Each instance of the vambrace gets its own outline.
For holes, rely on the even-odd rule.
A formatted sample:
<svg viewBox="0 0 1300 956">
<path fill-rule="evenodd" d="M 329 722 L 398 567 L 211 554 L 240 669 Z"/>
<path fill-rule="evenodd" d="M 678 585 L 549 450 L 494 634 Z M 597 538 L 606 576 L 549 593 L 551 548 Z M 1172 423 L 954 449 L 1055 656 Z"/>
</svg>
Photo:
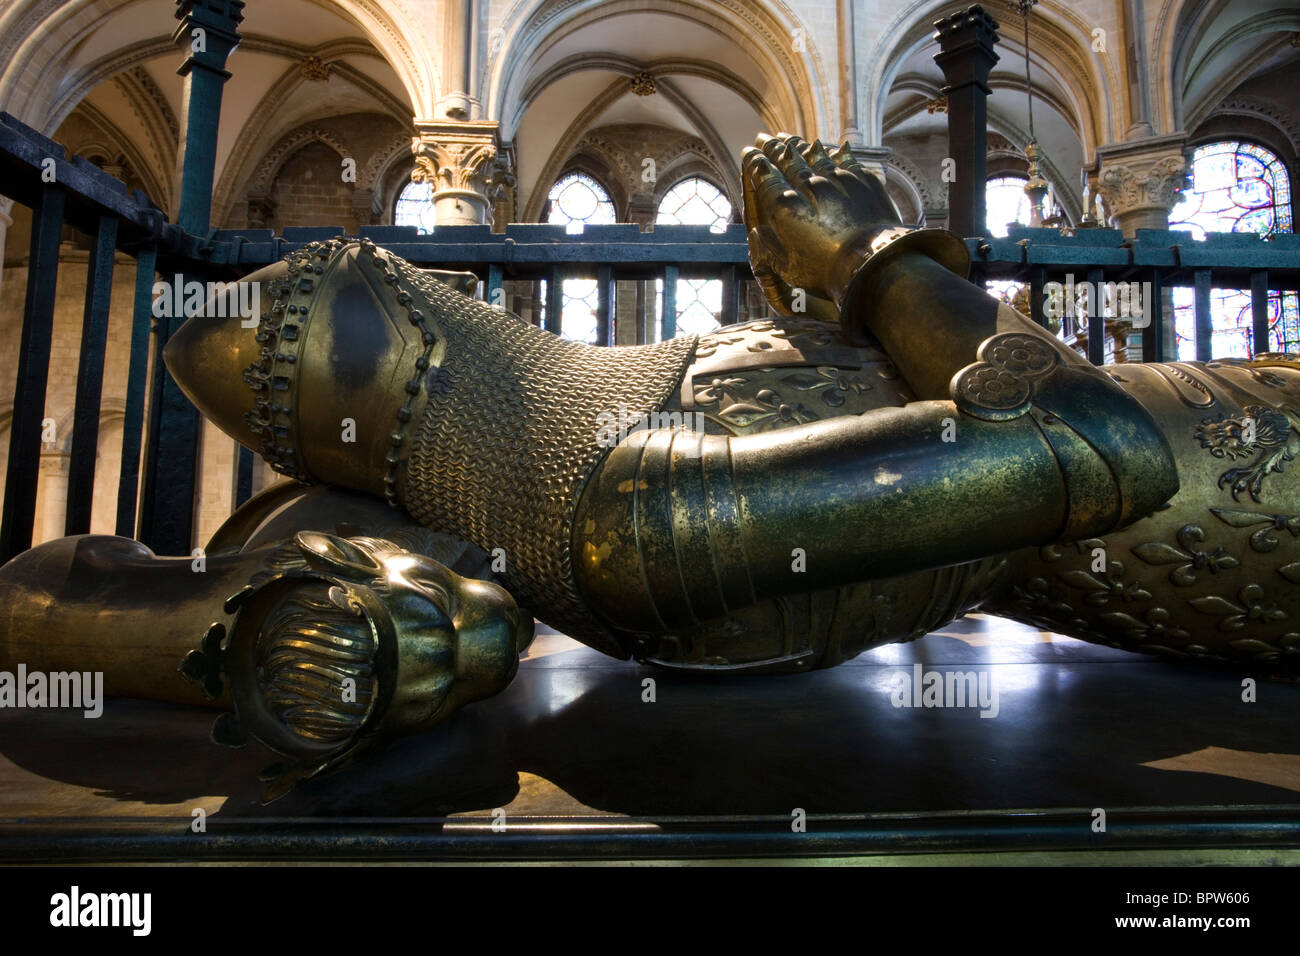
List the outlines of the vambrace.
<svg viewBox="0 0 1300 956">
<path fill-rule="evenodd" d="M 628 631 L 663 631 L 722 618 L 730 612 L 767 598 L 947 566 L 1025 547 L 1100 535 L 1148 514 L 1178 490 L 1172 452 L 1149 414 L 1102 372 L 1067 365 L 1037 336 L 1006 332 L 984 342 L 978 360 L 952 377 L 952 401 L 925 401 L 763 434 L 722 436 L 668 429 L 635 432 L 612 451 L 588 484 L 574 522 L 575 572 L 581 591 L 611 626 Z"/>
</svg>

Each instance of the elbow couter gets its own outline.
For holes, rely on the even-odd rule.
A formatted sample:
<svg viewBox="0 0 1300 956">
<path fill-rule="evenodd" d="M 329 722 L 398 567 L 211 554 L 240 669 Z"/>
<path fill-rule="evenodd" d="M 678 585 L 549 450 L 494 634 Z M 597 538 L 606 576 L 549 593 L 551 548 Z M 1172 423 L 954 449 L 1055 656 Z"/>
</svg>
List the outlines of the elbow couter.
<svg viewBox="0 0 1300 956">
<path fill-rule="evenodd" d="M 1031 414 L 1055 454 L 1067 497 L 1067 514 L 1058 540 L 1069 541 L 1106 534 L 1152 513 L 1177 492 L 1179 485 L 1175 459 L 1165 435 L 1148 410 L 1097 367 L 1066 362 L 1052 342 L 1039 332 L 1007 332 L 988 338 L 979 348 L 979 360 L 956 373 L 949 385 L 954 402 L 968 416 L 997 422 Z"/>
<path fill-rule="evenodd" d="M 1150 413 L 1133 398 L 1100 373 L 1090 368 L 1061 368 L 1035 397 L 1035 416 L 1058 457 L 1069 494 L 1070 510 L 1062 540 L 1094 537 L 1120 529 L 1148 515 L 1166 503 L 1180 489 L 1176 461 L 1165 434 Z"/>
</svg>

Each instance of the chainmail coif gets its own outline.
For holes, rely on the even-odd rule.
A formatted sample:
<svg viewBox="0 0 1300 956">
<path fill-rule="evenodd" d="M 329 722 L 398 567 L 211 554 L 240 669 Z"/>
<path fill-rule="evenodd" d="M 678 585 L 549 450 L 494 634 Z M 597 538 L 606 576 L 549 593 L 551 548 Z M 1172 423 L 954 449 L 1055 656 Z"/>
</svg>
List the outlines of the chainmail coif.
<svg viewBox="0 0 1300 956">
<path fill-rule="evenodd" d="M 521 606 L 550 625 L 618 657 L 627 654 L 584 603 L 572 573 L 571 534 L 574 511 L 586 481 L 610 449 L 597 440 L 602 415 L 636 418 L 659 410 L 678 387 L 696 346 L 695 335 L 640 347 L 600 347 L 571 342 L 527 324 L 511 314 L 463 296 L 394 256 L 403 280 L 418 288 L 434 307 L 448 343 L 444 363 L 427 376 L 429 396 L 399 488 L 402 503 L 411 516 L 430 529 L 470 540 L 485 550 L 504 549 L 505 570 L 497 574 Z"/>
</svg>

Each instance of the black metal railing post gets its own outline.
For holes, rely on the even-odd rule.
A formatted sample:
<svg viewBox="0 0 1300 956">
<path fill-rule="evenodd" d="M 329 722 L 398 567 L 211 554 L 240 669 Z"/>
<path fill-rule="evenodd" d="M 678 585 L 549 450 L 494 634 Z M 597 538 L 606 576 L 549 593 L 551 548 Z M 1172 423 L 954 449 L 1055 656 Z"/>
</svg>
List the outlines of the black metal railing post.
<svg viewBox="0 0 1300 956">
<path fill-rule="evenodd" d="M 3 514 L 0 518 L 0 562 L 8 560 L 31 546 L 38 488 L 44 412 L 50 360 L 59 252 L 65 202 L 65 192 L 55 183 L 42 187 L 33 214 L 28 277 L 8 456 Z"/>
<path fill-rule="evenodd" d="M 1212 297 L 1212 271 L 1208 269 L 1198 269 L 1193 272 L 1194 290 L 1195 353 L 1197 361 L 1209 361 L 1212 357 L 1212 346 L 1213 332 L 1211 307 Z"/>
<path fill-rule="evenodd" d="M 565 270 L 558 264 L 551 268 L 547 281 L 547 290 L 545 312 L 545 329 L 555 334 L 561 334 L 563 326 L 563 307 L 564 301 L 563 292 L 564 276 Z"/>
<path fill-rule="evenodd" d="M 74 420 L 66 499 L 65 535 L 89 533 L 91 524 L 103 378 L 118 226 L 117 218 L 104 214 L 100 219 L 89 256 L 74 409 Z"/>
<path fill-rule="evenodd" d="M 177 71 L 184 79 L 181 125 L 181 139 L 176 170 L 179 204 L 176 222 L 191 235 L 205 236 L 209 228 L 215 171 L 216 149 L 224 83 L 231 75 L 225 68 L 226 59 L 239 42 L 238 26 L 242 21 L 243 0 L 178 0 L 176 17 L 180 22 L 173 35 L 173 42 L 183 49 L 188 48 L 190 53 Z"/>
<path fill-rule="evenodd" d="M 1105 361 L 1105 343 L 1106 333 L 1103 297 L 1101 290 L 1105 280 L 1105 272 L 1099 268 L 1091 268 L 1086 274 L 1092 294 L 1089 299 L 1088 334 L 1087 347 L 1089 362 L 1100 367 Z"/>
<path fill-rule="evenodd" d="M 612 266 L 599 264 L 596 268 L 598 298 L 596 315 L 597 327 L 597 336 L 596 345 L 611 346 L 615 344 L 615 291 Z"/>
<path fill-rule="evenodd" d="M 662 302 L 662 313 L 660 324 L 659 340 L 666 340 L 676 337 L 678 312 L 677 305 L 677 295 L 680 272 L 680 268 L 675 265 L 669 265 L 664 267 Z"/>
<path fill-rule="evenodd" d="M 1252 310 L 1252 337 L 1251 356 L 1270 351 L 1271 347 L 1269 340 L 1268 279 L 1268 269 L 1257 269 L 1250 273 L 1250 290 Z"/>
<path fill-rule="evenodd" d="M 949 158 L 955 162 L 954 179 L 948 183 L 949 229 L 963 237 L 983 237 L 986 231 L 985 185 L 987 177 L 987 98 L 992 92 L 987 82 L 990 71 L 999 58 L 994 49 L 997 39 L 998 23 L 977 4 L 966 10 L 934 23 L 940 48 L 933 58 L 944 74 L 946 85 L 942 91 L 947 99 Z"/>
<path fill-rule="evenodd" d="M 177 160 L 178 225 L 191 236 L 206 236 L 209 230 L 220 111 L 224 82 L 231 76 L 224 68 L 227 57 L 239 41 L 238 26 L 242 19 L 243 0 L 178 0 L 176 16 L 181 21 L 172 39 L 190 52 L 178 72 L 185 78 L 180 149 Z M 140 539 L 160 554 L 187 554 L 192 546 L 199 460 L 200 416 L 161 363 L 161 348 L 186 318 L 174 315 L 159 320 L 148 443 L 146 457 Z"/>
</svg>

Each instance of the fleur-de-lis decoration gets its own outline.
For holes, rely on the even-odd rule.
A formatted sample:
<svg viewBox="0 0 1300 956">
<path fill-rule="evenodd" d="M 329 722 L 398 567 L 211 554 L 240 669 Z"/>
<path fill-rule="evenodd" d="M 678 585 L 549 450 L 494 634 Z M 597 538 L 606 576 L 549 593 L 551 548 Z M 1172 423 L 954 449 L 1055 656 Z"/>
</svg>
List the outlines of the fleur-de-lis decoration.
<svg viewBox="0 0 1300 956">
<path fill-rule="evenodd" d="M 1208 596 L 1190 600 L 1191 606 L 1202 613 L 1219 616 L 1218 626 L 1220 630 L 1239 630 L 1251 622 L 1268 623 L 1284 620 L 1290 615 L 1274 603 L 1264 601 L 1265 590 L 1258 584 L 1248 584 L 1238 592 L 1238 604 L 1219 596 Z"/>
<path fill-rule="evenodd" d="M 1046 579 L 1037 575 L 1029 579 L 1023 588 L 1013 585 L 1013 593 L 1019 606 L 1033 612 L 1051 612 L 1057 614 L 1071 614 L 1075 610 L 1071 605 L 1061 600 L 1052 592 Z"/>
<path fill-rule="evenodd" d="M 1152 594 L 1136 582 L 1127 584 L 1122 580 L 1125 570 L 1124 564 L 1119 561 L 1110 561 L 1108 567 L 1108 571 L 1099 575 L 1078 569 L 1061 572 L 1060 578 L 1063 582 L 1086 592 L 1084 596 L 1085 603 L 1094 606 L 1105 606 L 1114 598 L 1129 602 L 1151 599 Z"/>
<path fill-rule="evenodd" d="M 1112 626 L 1125 630 L 1132 641 L 1143 644 L 1166 645 L 1170 642 L 1184 642 L 1190 637 L 1189 632 L 1170 623 L 1171 613 L 1162 607 L 1155 607 L 1146 611 L 1141 620 L 1124 612 L 1110 612 L 1100 615 L 1101 620 Z"/>
<path fill-rule="evenodd" d="M 802 347 L 824 347 L 834 344 L 835 337 L 828 328 L 820 324 L 809 324 L 791 323 L 785 325 L 781 328 L 773 330 L 772 337 L 782 339 Z"/>
<path fill-rule="evenodd" d="M 696 404 L 705 406 L 717 404 L 730 394 L 733 390 L 747 383 L 748 379 L 741 377 L 729 377 L 727 378 L 714 378 L 705 385 L 694 384 L 694 399 Z"/>
<path fill-rule="evenodd" d="M 1288 531 L 1293 538 L 1300 537 L 1300 515 L 1271 514 L 1226 509 L 1212 508 L 1212 513 L 1227 525 L 1236 528 L 1245 528 L 1260 524 L 1265 525 L 1250 535 L 1249 542 L 1252 549 L 1260 553 L 1270 553 L 1281 543 L 1273 531 Z"/>
<path fill-rule="evenodd" d="M 1177 586 L 1189 586 L 1197 580 L 1196 571 L 1206 570 L 1213 574 L 1221 570 L 1239 567 L 1239 561 L 1220 546 L 1212 551 L 1198 549 L 1195 545 L 1205 540 L 1205 532 L 1199 526 L 1189 524 L 1180 529 L 1176 536 L 1179 548 L 1160 542 L 1149 542 L 1132 548 L 1133 553 L 1147 563 L 1153 565 L 1178 564 L 1169 574 L 1170 582 Z"/>
<path fill-rule="evenodd" d="M 846 393 L 861 394 L 866 391 L 871 390 L 871 386 L 863 382 L 857 377 L 848 375 L 840 368 L 829 366 L 822 366 L 815 369 L 815 375 L 807 372 L 797 372 L 783 377 L 781 381 L 803 391 L 815 392 L 820 391 L 823 402 L 828 406 L 837 407 L 844 404 Z"/>
<path fill-rule="evenodd" d="M 694 357 L 698 359 L 713 356 L 719 347 L 736 343 L 744 340 L 745 335 L 737 333 L 710 335 L 700 339 Z"/>
</svg>

